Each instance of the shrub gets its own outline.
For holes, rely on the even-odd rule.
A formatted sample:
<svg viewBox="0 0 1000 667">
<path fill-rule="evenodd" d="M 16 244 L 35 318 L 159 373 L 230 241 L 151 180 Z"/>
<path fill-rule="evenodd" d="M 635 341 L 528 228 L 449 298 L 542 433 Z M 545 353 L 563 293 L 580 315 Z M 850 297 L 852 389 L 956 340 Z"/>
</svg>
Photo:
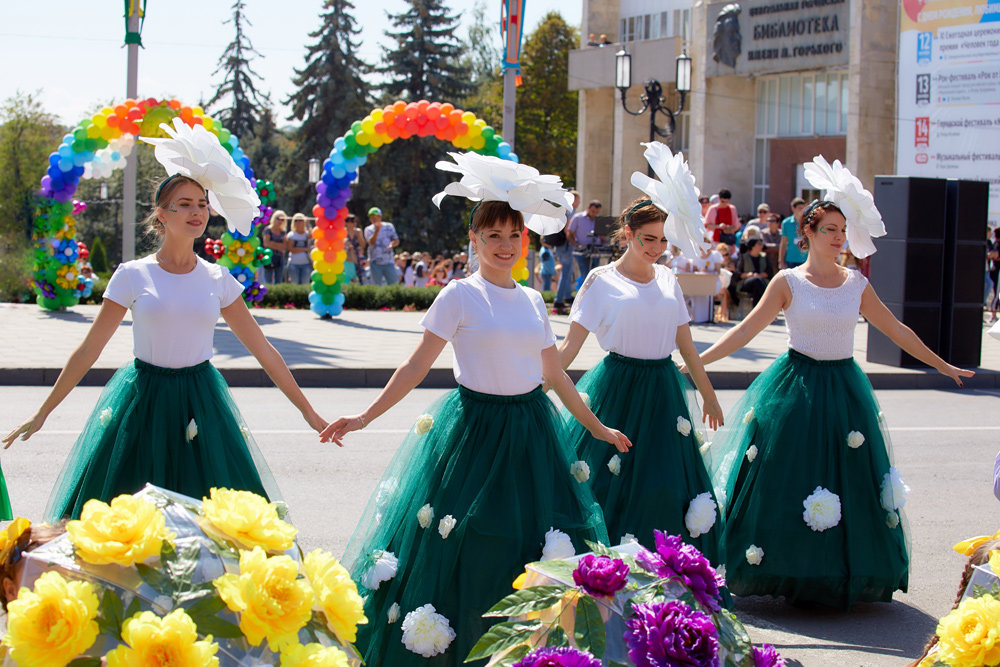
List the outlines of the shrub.
<svg viewBox="0 0 1000 667">
<path fill-rule="evenodd" d="M 107 251 L 99 236 L 95 236 L 89 248 L 90 252 L 89 262 L 92 268 L 95 273 L 103 273 L 109 271 L 107 255 Z"/>
<path fill-rule="evenodd" d="M 30 250 L 15 246 L 4 249 L 0 248 L 0 302 L 26 303 L 34 301 L 35 296 L 31 286 L 32 267 Z"/>
</svg>

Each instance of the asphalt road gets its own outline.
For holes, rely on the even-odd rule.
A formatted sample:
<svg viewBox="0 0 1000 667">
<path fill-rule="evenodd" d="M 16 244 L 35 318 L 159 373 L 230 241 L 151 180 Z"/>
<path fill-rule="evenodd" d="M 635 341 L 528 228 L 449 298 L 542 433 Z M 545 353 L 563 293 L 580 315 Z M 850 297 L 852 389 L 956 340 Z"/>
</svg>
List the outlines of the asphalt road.
<svg viewBox="0 0 1000 667">
<path fill-rule="evenodd" d="M 1000 391 L 895 390 L 877 392 L 893 439 L 895 460 L 911 490 L 906 509 L 913 548 L 909 593 L 897 594 L 892 604 L 858 604 L 848 613 L 823 609 L 803 610 L 769 598 L 739 598 L 735 607 L 754 640 L 774 643 L 785 656 L 800 665 L 900 666 L 917 657 L 926 638 L 933 633 L 938 618 L 950 610 L 964 561 L 950 546 L 965 537 L 995 532 L 1000 526 L 1000 505 L 991 493 L 992 464 L 1000 444 Z M 405 431 L 443 390 L 417 390 L 363 432 L 350 435 L 345 449 L 319 444 L 292 406 L 275 389 L 245 388 L 233 390 L 237 401 L 282 490 L 305 549 L 322 547 L 341 554 L 371 491 Z M 2 464 L 16 514 L 39 519 L 63 460 L 98 397 L 100 388 L 81 387 L 75 390 L 35 437 L 2 453 Z M 308 395 L 320 412 L 329 419 L 359 411 L 378 393 L 373 389 L 308 389 Z M 41 387 L 0 387 L 0 431 L 6 432 L 37 408 L 48 389 Z M 724 409 L 732 405 L 741 393 L 727 390 L 719 393 Z"/>
</svg>

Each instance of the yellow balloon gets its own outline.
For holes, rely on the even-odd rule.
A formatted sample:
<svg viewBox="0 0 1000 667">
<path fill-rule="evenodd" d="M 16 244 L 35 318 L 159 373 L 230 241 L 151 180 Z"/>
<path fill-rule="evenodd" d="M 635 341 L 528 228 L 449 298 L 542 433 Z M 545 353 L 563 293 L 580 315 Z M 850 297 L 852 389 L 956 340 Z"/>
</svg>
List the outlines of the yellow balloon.
<svg viewBox="0 0 1000 667">
<path fill-rule="evenodd" d="M 471 148 L 478 150 L 483 149 L 486 144 L 486 140 L 480 135 L 472 139 Z"/>
<path fill-rule="evenodd" d="M 100 114 L 106 117 L 111 114 L 114 113 L 114 109 L 111 107 L 106 106 L 101 109 Z"/>
<path fill-rule="evenodd" d="M 315 248 L 310 251 L 310 256 L 314 264 L 314 266 L 322 262 L 324 257 L 323 252 L 317 248 Z"/>
<path fill-rule="evenodd" d="M 378 122 L 383 120 L 383 109 L 373 109 L 370 116 L 374 122 Z"/>
<path fill-rule="evenodd" d="M 203 108 L 199 106 L 194 106 L 196 107 L 192 107 L 192 111 L 193 115 L 200 116 L 204 116 L 205 114 L 204 110 Z"/>
<path fill-rule="evenodd" d="M 336 275 L 343 273 L 344 265 L 342 261 L 338 261 L 330 265 L 332 269 L 333 274 Z"/>
<path fill-rule="evenodd" d="M 461 118 L 463 122 L 464 122 L 468 125 L 472 125 L 476 119 L 475 114 L 469 111 L 467 111 L 462 114 Z"/>
<path fill-rule="evenodd" d="M 330 274 L 332 270 L 331 265 L 322 260 L 320 261 L 314 261 L 313 268 L 320 273 L 325 275 Z"/>
<path fill-rule="evenodd" d="M 346 251 L 341 250 L 336 253 L 336 260 L 337 262 L 342 264 L 346 259 Z"/>
<path fill-rule="evenodd" d="M 372 146 L 377 148 L 380 147 L 389 140 L 382 135 L 377 134 L 373 134 L 371 138 L 370 143 Z"/>
<path fill-rule="evenodd" d="M 99 114 L 95 114 L 92 118 L 93 125 L 99 128 L 103 129 L 106 125 L 106 116 Z"/>
<path fill-rule="evenodd" d="M 95 139 L 99 137 L 101 132 L 101 128 L 94 124 L 90 124 L 86 129 L 86 131 L 88 138 Z"/>
<path fill-rule="evenodd" d="M 356 134 L 355 138 L 358 145 L 368 145 L 370 142 L 370 138 L 369 134 L 363 131 Z"/>
<path fill-rule="evenodd" d="M 203 118 L 202 125 L 208 130 L 213 130 L 217 122 L 210 117 L 207 116 Z"/>
<path fill-rule="evenodd" d="M 362 121 L 362 129 L 366 134 L 371 135 L 375 133 L 374 122 L 371 118 L 367 118 Z"/>
<path fill-rule="evenodd" d="M 329 285 L 333 284 L 337 282 L 338 276 L 331 272 L 321 274 L 321 279 L 323 283 Z"/>
<path fill-rule="evenodd" d="M 481 131 L 485 126 L 486 128 L 486 124 L 485 120 L 481 119 L 476 119 L 472 125 L 482 132 Z"/>
</svg>

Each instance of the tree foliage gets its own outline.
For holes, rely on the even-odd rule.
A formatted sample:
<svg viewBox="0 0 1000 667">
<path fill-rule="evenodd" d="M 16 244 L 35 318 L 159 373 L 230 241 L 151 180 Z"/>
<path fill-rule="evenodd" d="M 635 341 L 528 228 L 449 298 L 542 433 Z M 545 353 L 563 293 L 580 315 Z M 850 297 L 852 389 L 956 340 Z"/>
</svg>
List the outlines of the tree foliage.
<svg viewBox="0 0 1000 667">
<path fill-rule="evenodd" d="M 268 95 L 257 88 L 263 81 L 262 77 L 253 70 L 251 60 L 255 57 L 263 57 L 252 45 L 246 30 L 251 24 L 245 13 L 244 0 L 235 0 L 232 6 L 233 15 L 223 23 L 232 25 L 235 33 L 233 40 L 227 45 L 212 76 L 222 74 L 223 80 L 213 96 L 206 103 L 210 108 L 227 99 L 227 105 L 218 107 L 216 114 L 219 120 L 242 141 L 252 135 L 268 104 Z"/>
</svg>

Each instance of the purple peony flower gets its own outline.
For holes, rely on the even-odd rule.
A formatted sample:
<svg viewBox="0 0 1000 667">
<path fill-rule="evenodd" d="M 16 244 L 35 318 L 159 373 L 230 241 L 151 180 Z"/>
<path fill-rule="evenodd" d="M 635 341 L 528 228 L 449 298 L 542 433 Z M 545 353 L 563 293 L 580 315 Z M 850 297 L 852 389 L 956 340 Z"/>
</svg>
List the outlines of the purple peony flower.
<svg viewBox="0 0 1000 667">
<path fill-rule="evenodd" d="M 580 559 L 577 567 L 573 572 L 573 578 L 575 583 L 583 588 L 587 593 L 593 596 L 612 596 L 626 585 L 630 569 L 621 559 L 613 559 L 606 555 L 596 556 L 592 554 L 587 554 Z"/>
<path fill-rule="evenodd" d="M 678 536 L 672 536 L 655 530 L 656 554 L 642 548 L 636 558 L 637 562 L 645 569 L 659 577 L 679 580 L 688 588 L 700 604 L 713 611 L 718 611 L 721 606 L 721 598 L 719 590 L 720 578 L 705 557 L 692 545 L 686 543 Z"/>
<path fill-rule="evenodd" d="M 629 651 L 629 656 L 636 667 L 714 667 L 717 663 L 718 645 L 717 632 L 710 616 L 678 601 L 638 604 L 633 607 L 634 615 L 626 621 L 627 629 L 624 635 Z"/>
<path fill-rule="evenodd" d="M 542 648 L 531 652 L 514 665 L 514 667 L 601 667 L 601 661 L 589 654 L 570 647 L 559 647 L 557 648 Z"/>
<path fill-rule="evenodd" d="M 754 663 L 754 667 L 785 667 L 785 661 L 773 646 L 769 644 L 762 644 L 761 646 L 753 648 L 752 653 Z"/>
</svg>

